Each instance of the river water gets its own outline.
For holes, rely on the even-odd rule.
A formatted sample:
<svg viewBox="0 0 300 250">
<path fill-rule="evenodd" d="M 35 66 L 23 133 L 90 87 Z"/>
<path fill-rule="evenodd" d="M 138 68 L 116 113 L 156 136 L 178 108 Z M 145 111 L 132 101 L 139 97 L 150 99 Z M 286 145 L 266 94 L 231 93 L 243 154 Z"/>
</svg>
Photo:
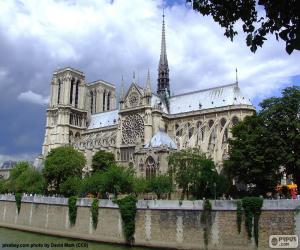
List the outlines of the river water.
<svg viewBox="0 0 300 250">
<path fill-rule="evenodd" d="M 72 249 L 81 250 L 87 249 L 92 250 L 149 250 L 149 248 L 141 247 L 129 247 L 117 245 L 105 244 L 97 243 L 88 241 L 80 240 L 76 240 L 68 238 L 58 237 L 38 234 L 9 229 L 4 228 L 0 228 L 0 249 L 18 249 L 25 250 L 29 249 L 34 250 L 42 249 L 44 250 L 49 249 L 54 250 L 74 250 Z"/>
</svg>

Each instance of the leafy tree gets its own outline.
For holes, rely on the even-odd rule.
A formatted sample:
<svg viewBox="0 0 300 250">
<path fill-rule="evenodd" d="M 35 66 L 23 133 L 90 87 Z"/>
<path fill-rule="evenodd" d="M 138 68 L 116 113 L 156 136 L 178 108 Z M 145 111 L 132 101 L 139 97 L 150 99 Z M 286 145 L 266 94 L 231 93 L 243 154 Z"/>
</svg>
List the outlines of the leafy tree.
<svg viewBox="0 0 300 250">
<path fill-rule="evenodd" d="M 247 184 L 254 184 L 254 194 L 264 194 L 269 191 L 272 190 L 280 178 L 279 171 L 279 166 L 276 162 L 276 158 L 280 152 L 280 147 L 279 149 L 268 143 L 274 142 L 277 138 L 272 136 L 272 132 L 265 126 L 263 118 L 259 115 L 253 115 L 252 117 L 247 117 L 236 125 L 232 130 L 233 139 L 229 140 L 229 159 L 224 164 L 224 171 L 232 178 L 236 179 L 237 182 Z"/>
<path fill-rule="evenodd" d="M 172 192 L 173 188 L 172 180 L 169 175 L 163 174 L 165 175 L 158 175 L 151 178 L 149 182 L 149 190 L 150 192 L 154 192 L 156 194 L 158 199 L 161 199 L 162 195 L 167 194 Z"/>
<path fill-rule="evenodd" d="M 115 158 L 113 153 L 102 150 L 101 150 L 97 152 L 96 152 L 92 159 L 92 162 L 93 172 L 98 171 L 107 170 L 107 169 L 110 165 L 115 164 Z"/>
<path fill-rule="evenodd" d="M 139 194 L 143 194 L 147 192 L 148 192 L 149 188 L 149 183 L 145 178 L 141 177 L 137 178 L 136 176 L 133 180 L 132 186 L 133 192 L 137 197 Z"/>
<path fill-rule="evenodd" d="M 6 193 L 8 192 L 7 181 L 3 179 L 0 179 L 0 192 L 1 194 Z"/>
<path fill-rule="evenodd" d="M 53 192 L 58 192 L 60 184 L 65 181 L 69 177 L 76 176 L 81 178 L 82 172 L 82 168 L 86 165 L 86 160 L 83 154 L 79 152 L 72 147 L 68 146 L 58 147 L 59 148 L 52 149 L 46 157 L 45 162 L 45 166 L 43 170 L 43 173 L 48 183 L 51 187 Z"/>
<path fill-rule="evenodd" d="M 45 189 L 45 179 L 44 179 L 42 174 L 31 166 L 28 162 L 20 162 L 16 164 L 16 165 L 11 171 L 10 176 L 6 183 L 6 187 L 7 191 L 17 193 L 27 192 L 28 193 L 43 193 Z"/>
<path fill-rule="evenodd" d="M 169 173 L 175 181 L 178 187 L 182 189 L 182 195 L 181 199 L 184 199 L 185 194 L 188 198 L 190 190 L 194 196 L 198 198 L 203 197 L 208 197 L 213 196 L 214 192 L 214 183 L 216 183 L 219 189 L 219 182 L 221 183 L 221 179 L 219 180 L 219 176 L 216 171 L 213 161 L 209 159 L 202 153 L 197 149 L 187 149 L 178 151 L 171 154 L 169 158 Z"/>
<path fill-rule="evenodd" d="M 101 172 L 96 172 L 89 177 L 85 177 L 82 181 L 81 190 L 81 195 L 85 196 L 90 193 L 91 194 L 93 194 L 96 198 L 99 194 L 103 194 L 104 190 L 104 174 Z"/>
<path fill-rule="evenodd" d="M 129 169 L 116 165 L 111 165 L 103 174 L 103 191 L 111 193 L 113 193 L 116 195 L 119 193 L 131 193 L 132 191 L 133 175 L 135 174 Z"/>
<path fill-rule="evenodd" d="M 257 1 L 253 0 L 187 0 L 187 2 L 193 2 L 193 9 L 200 12 L 203 15 L 211 15 L 218 24 L 225 29 L 224 35 L 232 40 L 237 33 L 237 32 L 234 26 L 237 22 L 242 24 L 243 32 L 247 34 L 246 42 L 252 52 L 256 51 L 258 46 L 262 46 L 268 34 L 275 35 L 276 39 L 282 39 L 286 44 L 286 50 L 290 55 L 294 49 L 300 50 L 300 2 L 295 0 L 276 1 L 272 0 L 261 0 Z"/>
<path fill-rule="evenodd" d="M 260 113 L 266 127 L 270 134 L 268 138 L 268 144 L 266 148 L 266 151 L 273 155 L 272 161 L 277 167 L 282 166 L 286 169 L 287 175 L 292 174 L 298 185 L 300 192 L 300 114 L 300 86 L 296 87 L 290 87 L 283 90 L 281 97 L 275 97 L 264 100 L 260 105 L 262 109 Z"/>
<path fill-rule="evenodd" d="M 32 167 L 31 167 L 26 170 L 16 179 L 15 186 L 15 191 L 18 192 L 22 192 L 40 194 L 44 193 L 44 192 L 46 188 L 46 182 L 41 172 L 38 171 Z"/>
<path fill-rule="evenodd" d="M 225 170 L 229 175 L 246 184 L 255 184 L 255 192 L 258 194 L 264 194 L 275 187 L 281 178 L 280 170 L 283 166 L 287 174 L 292 174 L 298 184 L 300 184 L 300 150 L 300 87 L 285 88 L 282 92 L 282 97 L 275 97 L 264 100 L 260 105 L 262 110 L 256 115 L 247 118 L 232 129 L 233 139 L 229 141 L 230 149 L 230 158 L 225 164 Z"/>
<path fill-rule="evenodd" d="M 70 176 L 72 177 L 68 177 L 65 181 L 60 184 L 59 189 L 60 193 L 64 195 L 65 197 L 76 196 L 80 193 L 81 189 L 82 182 L 81 178 L 80 178 L 76 176 Z"/>
</svg>

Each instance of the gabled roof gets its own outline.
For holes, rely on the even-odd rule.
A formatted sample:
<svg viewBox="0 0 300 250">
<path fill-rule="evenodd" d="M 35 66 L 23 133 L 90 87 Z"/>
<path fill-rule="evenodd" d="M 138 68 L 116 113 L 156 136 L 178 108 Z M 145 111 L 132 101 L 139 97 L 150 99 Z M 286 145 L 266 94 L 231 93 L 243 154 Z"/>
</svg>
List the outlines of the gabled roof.
<svg viewBox="0 0 300 250">
<path fill-rule="evenodd" d="M 241 92 L 239 87 L 237 83 L 233 83 L 235 84 L 231 84 L 202 90 L 183 94 L 179 95 L 173 96 L 169 99 L 170 109 L 170 114 L 176 114 L 194 111 L 215 108 L 227 106 L 244 104 L 245 105 L 252 105 L 251 101 L 244 96 Z"/>
<path fill-rule="evenodd" d="M 177 149 L 177 147 L 175 143 L 173 141 L 169 136 L 169 135 L 162 131 L 159 131 L 151 138 L 150 142 L 145 145 L 144 148 L 151 148 L 166 147 L 172 149 Z"/>
<path fill-rule="evenodd" d="M 111 110 L 113 111 L 109 111 L 91 115 L 91 121 L 89 126 L 88 129 L 94 129 L 106 127 L 116 125 L 118 124 L 118 110 Z"/>
</svg>

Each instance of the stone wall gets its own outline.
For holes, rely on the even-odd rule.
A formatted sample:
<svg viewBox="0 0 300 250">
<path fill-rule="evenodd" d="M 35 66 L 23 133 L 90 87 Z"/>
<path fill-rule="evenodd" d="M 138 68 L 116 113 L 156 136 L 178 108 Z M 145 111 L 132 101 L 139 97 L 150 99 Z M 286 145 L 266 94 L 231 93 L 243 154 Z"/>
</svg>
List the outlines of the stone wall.
<svg viewBox="0 0 300 250">
<path fill-rule="evenodd" d="M 0 196 L 0 226 L 5 227 L 60 236 L 70 237 L 89 240 L 118 243 L 125 243 L 122 231 L 122 220 L 117 205 L 108 200 L 101 200 L 99 206 L 99 213 L 97 230 L 93 230 L 90 212 L 91 199 L 79 199 L 77 203 L 78 207 L 76 223 L 72 228 L 69 223 L 67 199 L 63 198 L 37 197 L 23 197 L 20 213 L 17 213 L 14 196 Z M 205 249 L 203 233 L 203 226 L 201 222 L 202 201 L 183 201 L 181 205 L 178 201 L 139 201 L 137 205 L 135 244 L 144 246 L 161 247 L 176 249 Z M 213 222 L 209 238 L 208 249 L 255 249 L 254 239 L 248 240 L 243 221 L 241 234 L 237 233 L 236 216 L 236 207 L 234 201 L 211 201 Z M 300 217 L 296 211 L 300 205 L 300 201 L 290 200 L 265 200 L 259 224 L 259 249 L 268 249 L 269 236 L 273 234 L 297 234 L 300 239 Z"/>
</svg>

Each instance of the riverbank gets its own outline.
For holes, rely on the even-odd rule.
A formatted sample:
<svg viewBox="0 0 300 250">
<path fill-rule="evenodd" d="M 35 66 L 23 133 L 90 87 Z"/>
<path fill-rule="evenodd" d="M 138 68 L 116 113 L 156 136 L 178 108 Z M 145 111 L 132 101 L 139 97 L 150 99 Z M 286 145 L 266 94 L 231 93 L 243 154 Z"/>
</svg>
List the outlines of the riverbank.
<svg viewBox="0 0 300 250">
<path fill-rule="evenodd" d="M 211 216 L 212 220 L 208 236 L 208 245 L 205 245 L 204 226 L 201 220 L 203 201 L 185 201 L 163 200 L 155 201 L 138 201 L 135 225 L 135 245 L 140 246 L 180 249 L 223 249 L 255 249 L 254 239 L 249 240 L 243 223 L 240 235 L 237 230 L 236 201 L 211 201 L 212 207 Z M 98 210 L 99 214 L 97 228 L 93 229 L 90 209 L 92 199 L 77 199 L 77 218 L 74 226 L 70 226 L 69 217 L 68 202 L 66 198 L 44 197 L 23 197 L 20 213 L 17 212 L 14 196 L 0 195 L 0 226 L 10 228 L 40 233 L 101 242 L 106 242 L 122 244 L 126 243 L 123 234 L 122 219 L 117 205 L 109 200 L 100 200 Z M 300 205 L 298 200 L 265 200 L 262 209 L 259 225 L 259 249 L 269 249 L 269 236 L 276 234 L 300 234 L 300 217 L 296 211 Z"/>
</svg>

